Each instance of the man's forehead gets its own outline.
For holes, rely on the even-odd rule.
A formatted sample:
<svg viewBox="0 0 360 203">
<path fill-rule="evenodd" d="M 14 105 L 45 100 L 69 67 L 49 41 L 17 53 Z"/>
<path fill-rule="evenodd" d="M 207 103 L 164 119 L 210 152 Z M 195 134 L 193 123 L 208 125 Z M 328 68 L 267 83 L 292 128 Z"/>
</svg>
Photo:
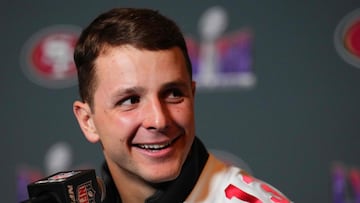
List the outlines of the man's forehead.
<svg viewBox="0 0 360 203">
<path fill-rule="evenodd" d="M 112 51 L 116 49 L 118 50 L 125 49 L 123 50 L 128 49 L 133 49 L 142 50 L 137 48 L 136 47 L 129 44 L 120 45 L 116 45 L 116 46 L 108 44 L 103 44 L 105 45 L 101 46 L 99 53 L 99 54 L 98 58 L 99 57 L 109 54 Z"/>
<path fill-rule="evenodd" d="M 187 74 L 187 65 L 185 60 L 180 49 L 176 47 L 170 49 L 160 50 L 151 50 L 139 49 L 133 46 L 129 45 L 123 45 L 121 46 L 108 46 L 103 50 L 101 55 L 99 55 L 95 61 L 95 77 L 103 74 L 115 76 L 114 73 L 117 72 L 122 74 L 127 75 L 134 73 L 144 73 L 143 71 L 150 73 L 155 73 L 155 75 L 159 75 L 166 74 L 163 72 L 158 72 L 166 69 L 171 71 L 166 73 L 170 73 L 173 77 L 177 75 L 182 78 L 185 76 L 182 74 Z M 149 77 L 152 75 L 148 75 Z M 160 55 L 156 54 L 159 53 Z"/>
</svg>

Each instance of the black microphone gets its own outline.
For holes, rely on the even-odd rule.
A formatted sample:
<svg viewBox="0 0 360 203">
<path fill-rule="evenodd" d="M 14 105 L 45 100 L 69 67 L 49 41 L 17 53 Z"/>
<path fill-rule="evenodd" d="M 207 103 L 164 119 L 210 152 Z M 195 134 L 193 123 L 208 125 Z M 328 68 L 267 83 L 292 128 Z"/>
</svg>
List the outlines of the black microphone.
<svg viewBox="0 0 360 203">
<path fill-rule="evenodd" d="M 93 168 L 88 170 L 77 170 L 61 172 L 56 173 L 52 175 L 29 184 L 27 187 L 29 196 L 29 199 L 21 202 L 22 203 L 101 203 L 105 198 L 105 187 L 101 179 L 96 177 L 95 171 Z"/>
</svg>

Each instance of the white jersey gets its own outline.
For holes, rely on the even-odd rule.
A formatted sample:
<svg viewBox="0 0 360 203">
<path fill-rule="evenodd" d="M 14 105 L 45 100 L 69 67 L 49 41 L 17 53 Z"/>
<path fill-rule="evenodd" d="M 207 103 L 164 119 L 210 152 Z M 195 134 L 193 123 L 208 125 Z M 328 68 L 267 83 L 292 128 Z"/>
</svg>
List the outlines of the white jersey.
<svg viewBox="0 0 360 203">
<path fill-rule="evenodd" d="M 195 186 L 190 195 L 186 199 L 185 203 L 290 203 L 291 201 L 286 198 L 282 193 L 270 185 L 251 176 L 241 169 L 230 165 L 227 165 L 214 157 L 214 156 L 210 154 L 206 164 Z"/>
</svg>

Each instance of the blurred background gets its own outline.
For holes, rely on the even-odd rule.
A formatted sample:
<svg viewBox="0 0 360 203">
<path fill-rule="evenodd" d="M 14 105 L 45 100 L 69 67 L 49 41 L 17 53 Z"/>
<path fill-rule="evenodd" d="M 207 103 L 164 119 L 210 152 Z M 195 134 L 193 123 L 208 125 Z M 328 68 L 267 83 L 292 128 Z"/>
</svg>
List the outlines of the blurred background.
<svg viewBox="0 0 360 203">
<path fill-rule="evenodd" d="M 30 182 L 59 171 L 80 168 L 94 168 L 98 170 L 103 160 L 100 146 L 88 143 L 80 131 L 72 112 L 72 102 L 77 99 L 76 74 L 72 60 L 73 47 L 80 32 L 95 16 L 114 7 L 144 7 L 156 9 L 177 22 L 186 36 L 194 67 L 194 74 L 198 84 L 196 107 L 197 136 L 201 138 L 207 147 L 223 158 L 245 167 L 257 177 L 270 183 L 279 189 L 295 202 L 353 202 L 360 197 L 360 92 L 360 2 L 355 0 L 301 1 L 186 1 L 124 1 L 109 0 L 105 1 L 57 1 L 39 0 L 35 1 L 5 0 L 0 2 L 1 45 L 0 54 L 1 58 L 0 79 L 1 106 L 0 121 L 3 135 L 0 142 L 1 180 L 2 202 L 19 202 L 27 197 L 26 185 Z"/>
</svg>

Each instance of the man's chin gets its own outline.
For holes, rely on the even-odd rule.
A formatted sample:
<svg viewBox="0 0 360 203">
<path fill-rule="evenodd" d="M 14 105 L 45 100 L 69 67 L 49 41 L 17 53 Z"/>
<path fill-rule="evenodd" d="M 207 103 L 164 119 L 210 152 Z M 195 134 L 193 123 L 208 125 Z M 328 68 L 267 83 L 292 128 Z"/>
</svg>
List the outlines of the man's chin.
<svg viewBox="0 0 360 203">
<path fill-rule="evenodd" d="M 175 180 L 179 175 L 180 174 L 180 170 L 166 171 L 160 170 L 158 170 L 152 173 L 148 173 L 147 175 L 144 175 L 147 177 L 144 177 L 148 182 L 154 184 L 158 184 Z"/>
</svg>

